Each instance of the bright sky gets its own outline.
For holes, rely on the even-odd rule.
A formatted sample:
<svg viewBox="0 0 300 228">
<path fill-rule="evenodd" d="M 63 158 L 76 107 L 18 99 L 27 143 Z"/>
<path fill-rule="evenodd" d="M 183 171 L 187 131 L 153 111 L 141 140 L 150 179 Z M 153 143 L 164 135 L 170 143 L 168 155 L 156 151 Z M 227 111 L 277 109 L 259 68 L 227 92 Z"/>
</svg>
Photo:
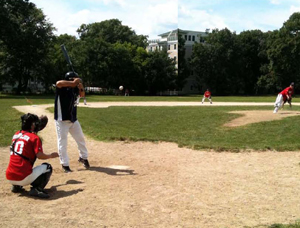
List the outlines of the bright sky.
<svg viewBox="0 0 300 228">
<path fill-rule="evenodd" d="M 138 34 L 148 35 L 151 38 L 155 38 L 160 34 L 178 28 L 186 30 L 203 31 L 208 28 L 212 30 L 216 28 L 221 29 L 227 28 L 238 33 L 245 30 L 259 29 L 264 31 L 279 29 L 292 13 L 300 11 L 300 0 L 29 0 L 37 5 L 37 7 L 42 9 L 47 18 L 57 29 L 56 34 L 64 34 L 77 35 L 76 30 L 83 24 L 88 24 L 105 20 L 116 18 L 123 22 L 121 23 L 130 27 Z"/>
</svg>

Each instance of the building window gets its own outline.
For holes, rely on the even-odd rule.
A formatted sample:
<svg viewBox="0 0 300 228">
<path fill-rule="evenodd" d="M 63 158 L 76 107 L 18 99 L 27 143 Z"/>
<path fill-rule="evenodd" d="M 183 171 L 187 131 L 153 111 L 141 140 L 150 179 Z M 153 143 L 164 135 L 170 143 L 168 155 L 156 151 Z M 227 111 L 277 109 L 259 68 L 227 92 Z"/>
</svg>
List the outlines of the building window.
<svg viewBox="0 0 300 228">
<path fill-rule="evenodd" d="M 187 40 L 187 35 L 185 35 L 185 40 Z"/>
<path fill-rule="evenodd" d="M 192 39 L 192 41 L 195 41 L 195 36 L 193 34 Z"/>
<path fill-rule="evenodd" d="M 174 44 L 174 50 L 176 50 L 176 44 Z"/>
<path fill-rule="evenodd" d="M 152 47 L 150 47 L 150 51 L 152 52 Z"/>
<path fill-rule="evenodd" d="M 174 60 L 176 63 L 177 58 L 178 57 L 174 56 Z"/>
<path fill-rule="evenodd" d="M 188 40 L 191 41 L 191 35 L 189 35 Z"/>
<path fill-rule="evenodd" d="M 170 45 L 168 45 L 168 50 L 170 50 Z"/>
</svg>

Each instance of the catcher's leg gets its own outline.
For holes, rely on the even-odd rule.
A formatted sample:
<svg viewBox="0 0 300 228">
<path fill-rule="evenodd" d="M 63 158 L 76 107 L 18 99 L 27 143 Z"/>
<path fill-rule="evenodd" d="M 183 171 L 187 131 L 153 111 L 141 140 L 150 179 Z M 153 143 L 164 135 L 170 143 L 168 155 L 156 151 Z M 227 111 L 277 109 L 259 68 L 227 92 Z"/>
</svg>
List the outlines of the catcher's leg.
<svg viewBox="0 0 300 228">
<path fill-rule="evenodd" d="M 35 188 L 37 188 L 43 190 L 49 181 L 52 174 L 52 166 L 48 163 L 42 163 L 42 165 L 34 168 L 34 169 L 38 168 L 37 174 L 43 172 L 30 184 Z M 35 172 L 35 170 L 32 171 Z"/>
</svg>

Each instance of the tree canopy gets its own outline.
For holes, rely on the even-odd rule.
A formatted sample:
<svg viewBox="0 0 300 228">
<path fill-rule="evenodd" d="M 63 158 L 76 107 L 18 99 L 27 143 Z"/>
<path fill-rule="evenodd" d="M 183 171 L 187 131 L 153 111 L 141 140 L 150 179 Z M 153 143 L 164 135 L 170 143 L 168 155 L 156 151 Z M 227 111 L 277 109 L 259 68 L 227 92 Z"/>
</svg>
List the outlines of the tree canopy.
<svg viewBox="0 0 300 228">
<path fill-rule="evenodd" d="M 116 89 L 121 85 L 137 94 L 144 94 L 155 95 L 166 90 L 181 90 L 192 72 L 196 75 L 199 88 L 210 88 L 214 94 L 225 95 L 250 95 L 266 93 L 274 93 L 290 84 L 293 80 L 297 86 L 300 82 L 300 13 L 294 13 L 278 30 L 265 32 L 259 30 L 243 31 L 239 35 L 226 28 L 221 30 L 216 29 L 209 33 L 205 43 L 194 43 L 192 57 L 187 59 L 185 55 L 185 41 L 182 34 L 178 29 L 178 65 L 176 69 L 176 62 L 169 57 L 166 49 L 150 52 L 146 51 L 148 37 L 144 35 L 139 35 L 131 28 L 125 25 L 118 19 L 113 19 L 87 24 L 83 24 L 77 29 L 78 37 L 65 34 L 58 36 L 54 35 L 55 28 L 46 18 L 42 10 L 28 0 L 1 0 L 0 5 L 0 86 L 5 82 L 14 85 L 18 85 L 16 93 L 28 91 L 28 82 L 38 81 L 48 88 L 58 80 L 63 79 L 66 72 L 70 70 L 65 61 L 60 47 L 63 43 L 67 48 L 75 69 L 83 79 L 86 86 L 92 86 L 105 88 L 109 90 Z"/>
<path fill-rule="evenodd" d="M 299 63 L 300 61 L 300 37 L 299 33 L 300 23 L 300 13 L 294 13 L 283 25 L 279 30 L 271 31 L 264 33 L 259 30 L 245 31 L 237 35 L 227 29 L 219 30 L 214 30 L 209 35 L 205 44 L 196 44 L 190 62 L 197 75 L 198 83 L 211 88 L 215 94 L 226 95 L 233 95 L 237 94 L 252 95 L 264 93 L 274 93 L 283 88 L 289 85 L 292 81 L 299 85 L 300 75 Z"/>
</svg>

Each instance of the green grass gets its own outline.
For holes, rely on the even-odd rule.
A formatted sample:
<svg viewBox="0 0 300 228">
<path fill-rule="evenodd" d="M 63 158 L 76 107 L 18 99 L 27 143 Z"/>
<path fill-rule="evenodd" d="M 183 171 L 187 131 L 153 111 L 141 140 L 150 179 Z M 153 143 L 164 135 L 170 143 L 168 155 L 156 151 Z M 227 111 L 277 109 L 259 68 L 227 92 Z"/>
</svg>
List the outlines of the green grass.
<svg viewBox="0 0 300 228">
<path fill-rule="evenodd" d="M 300 228 L 300 221 L 297 221 L 293 224 L 285 224 L 287 225 L 283 224 L 274 224 L 268 227 L 271 228 Z"/>
<path fill-rule="evenodd" d="M 88 96 L 87 97 L 87 102 L 96 102 L 100 101 L 103 102 L 124 101 L 132 102 L 135 101 L 172 101 L 176 102 L 180 101 L 187 102 L 200 102 L 203 96 L 204 95 L 184 96 L 131 96 L 127 97 L 123 96 L 104 96 L 90 95 Z M 222 96 L 212 97 L 213 102 L 275 102 L 276 96 L 276 95 L 272 96 Z M 293 102 L 300 102 L 300 98 L 293 98 Z"/>
<path fill-rule="evenodd" d="M 20 130 L 21 126 L 20 127 L 21 122 L 20 118 L 23 113 L 20 112 L 13 108 L 11 107 L 14 106 L 22 105 L 37 104 L 42 104 L 53 103 L 54 96 L 18 96 L 4 95 L 0 95 L 0 127 L 1 125 L 0 132 L 0 145 L 1 147 L 10 145 L 11 143 L 11 139 L 14 133 L 18 130 Z"/>
<path fill-rule="evenodd" d="M 78 117 L 85 133 L 95 139 L 103 141 L 116 140 L 149 141 L 161 141 L 174 142 L 183 147 L 187 147 L 195 149 L 210 149 L 218 151 L 237 151 L 250 149 L 261 150 L 276 150 L 280 151 L 293 150 L 300 150 L 300 144 L 299 140 L 300 132 L 300 117 L 291 117 L 278 121 L 265 122 L 248 125 L 242 127 L 234 128 L 223 127 L 223 124 L 238 116 L 238 114 L 229 114 L 228 111 L 241 110 L 270 110 L 272 113 L 272 107 L 110 107 L 106 109 L 97 109 L 79 108 Z M 300 110 L 296 106 L 293 110 Z"/>
<path fill-rule="evenodd" d="M 300 117 L 290 117 L 279 121 L 265 122 L 234 128 L 223 127 L 223 124 L 238 116 L 238 114 L 229 114 L 228 111 L 241 110 L 268 110 L 272 111 L 272 107 L 224 107 L 210 106 L 208 107 L 113 107 L 101 109 L 97 109 L 79 108 L 78 117 L 85 133 L 97 140 L 107 141 L 112 140 L 155 141 L 161 141 L 174 142 L 183 147 L 187 147 L 195 149 L 212 149 L 218 151 L 237 151 L 250 149 L 263 150 L 273 150 L 283 151 L 300 149 L 300 144 L 299 140 L 300 132 L 299 131 Z M 53 104 L 54 100 L 54 95 L 44 96 L 29 96 L 25 98 L 24 96 L 9 96 L 1 95 L 0 100 L 1 104 L 0 109 L 1 112 L 0 119 L 1 128 L 0 133 L 0 146 L 5 146 L 9 145 L 13 133 L 20 128 L 20 113 L 10 106 L 17 105 L 40 104 Z M 154 101 L 162 99 L 176 99 L 172 97 L 131 97 L 109 96 L 90 96 L 87 100 L 104 101 L 115 101 L 129 98 L 133 101 L 142 101 L 148 99 Z M 244 101 L 245 97 L 235 97 L 236 101 Z M 266 101 L 269 97 L 257 97 L 258 100 Z M 195 99 L 195 97 L 184 97 L 181 99 Z M 300 107 L 294 106 L 292 110 L 299 110 Z"/>
</svg>

